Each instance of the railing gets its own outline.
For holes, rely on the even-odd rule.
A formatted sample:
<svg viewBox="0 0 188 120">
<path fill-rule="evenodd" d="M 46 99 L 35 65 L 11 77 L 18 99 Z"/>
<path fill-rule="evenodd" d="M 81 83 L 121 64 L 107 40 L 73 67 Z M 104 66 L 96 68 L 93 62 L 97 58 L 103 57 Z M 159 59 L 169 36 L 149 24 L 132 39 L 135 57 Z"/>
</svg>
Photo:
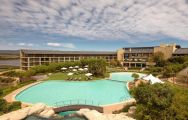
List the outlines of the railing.
<svg viewBox="0 0 188 120">
<path fill-rule="evenodd" d="M 69 100 L 56 102 L 55 105 L 56 107 L 60 107 L 72 105 L 88 105 L 99 106 L 100 104 L 99 103 L 92 100 L 83 100 L 79 99 L 77 100 Z"/>
</svg>

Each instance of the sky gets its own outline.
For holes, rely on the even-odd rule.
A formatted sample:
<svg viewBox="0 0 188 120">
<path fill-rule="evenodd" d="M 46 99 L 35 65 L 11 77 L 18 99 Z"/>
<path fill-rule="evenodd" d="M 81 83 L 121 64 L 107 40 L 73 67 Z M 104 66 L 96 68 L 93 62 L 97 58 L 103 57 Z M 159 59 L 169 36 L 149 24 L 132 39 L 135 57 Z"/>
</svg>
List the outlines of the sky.
<svg viewBox="0 0 188 120">
<path fill-rule="evenodd" d="M 1 0 L 0 9 L 0 50 L 35 49 L 64 50 L 85 50 L 108 51 L 112 51 L 124 47 L 156 46 L 162 43 L 170 44 L 173 43 L 179 44 L 183 47 L 188 47 L 188 0 Z"/>
</svg>

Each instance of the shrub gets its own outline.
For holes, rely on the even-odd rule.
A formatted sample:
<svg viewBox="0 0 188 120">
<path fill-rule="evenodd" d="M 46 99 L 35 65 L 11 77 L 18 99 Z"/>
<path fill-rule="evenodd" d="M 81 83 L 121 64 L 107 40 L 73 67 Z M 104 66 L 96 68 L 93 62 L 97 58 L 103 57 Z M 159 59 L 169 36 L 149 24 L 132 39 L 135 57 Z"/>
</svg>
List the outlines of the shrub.
<svg viewBox="0 0 188 120">
<path fill-rule="evenodd" d="M 12 78 L 8 78 L 0 77 L 0 82 L 3 83 L 11 83 L 15 80 Z"/>
<path fill-rule="evenodd" d="M 181 57 L 173 57 L 168 59 L 169 62 L 176 64 L 182 64 L 187 61 L 188 61 L 188 56 L 182 56 L 184 57 L 179 56 Z"/>
<path fill-rule="evenodd" d="M 8 105 L 8 111 L 13 111 L 19 109 L 21 109 L 21 102 L 17 101 L 13 102 Z"/>
<path fill-rule="evenodd" d="M 18 76 L 17 72 L 13 70 L 11 71 L 6 72 L 2 75 L 12 77 Z"/>
<path fill-rule="evenodd" d="M 171 119 L 175 117 L 174 114 L 174 110 L 172 107 L 172 102 L 174 94 L 173 90 L 170 89 L 168 85 L 164 84 L 160 84 L 158 83 L 156 84 L 151 85 L 149 84 L 141 84 L 136 88 L 134 88 L 131 92 L 135 99 L 136 99 L 137 103 L 136 116 L 135 114 L 136 119 L 141 120 L 146 119 L 150 120 L 165 119 Z"/>
<path fill-rule="evenodd" d="M 170 77 L 175 76 L 177 72 L 178 72 L 184 68 L 183 65 L 184 64 L 169 64 L 169 65 L 164 67 L 164 71 L 163 76 L 166 77 Z"/>
<path fill-rule="evenodd" d="M 132 76 L 134 79 L 135 80 L 139 78 L 139 74 L 135 73 L 133 73 Z"/>
<path fill-rule="evenodd" d="M 7 112 L 7 105 L 6 107 L 7 103 L 4 99 L 2 99 L 0 98 L 0 112 Z"/>
<path fill-rule="evenodd" d="M 6 100 L 2 99 L 0 99 L 0 115 L 6 113 L 16 110 L 21 108 L 21 102 L 17 102 L 7 103 Z"/>
</svg>

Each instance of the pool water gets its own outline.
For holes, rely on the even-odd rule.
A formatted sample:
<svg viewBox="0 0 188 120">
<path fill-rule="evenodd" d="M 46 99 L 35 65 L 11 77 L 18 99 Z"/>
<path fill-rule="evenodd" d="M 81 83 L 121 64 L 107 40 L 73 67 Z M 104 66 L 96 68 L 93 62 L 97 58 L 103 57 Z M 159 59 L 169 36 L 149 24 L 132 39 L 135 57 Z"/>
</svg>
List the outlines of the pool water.
<svg viewBox="0 0 188 120">
<path fill-rule="evenodd" d="M 92 105 L 106 105 L 121 102 L 126 99 L 122 99 L 124 98 L 128 99 L 131 98 L 126 86 L 126 80 L 127 81 L 130 81 L 134 79 L 130 76 L 133 74 L 129 73 L 113 73 L 115 74 L 111 74 L 111 79 L 116 80 L 125 81 L 125 82 L 116 82 L 108 80 L 85 81 L 82 82 L 78 81 L 72 81 L 54 80 L 46 81 L 39 84 L 31 87 L 21 92 L 16 96 L 16 100 L 18 100 L 22 102 L 31 103 L 33 104 L 42 102 L 50 106 L 54 106 L 58 105 L 56 103 L 61 101 L 78 100 L 86 101 L 90 101 Z"/>
<path fill-rule="evenodd" d="M 86 118 L 82 116 L 78 116 L 76 113 L 76 111 L 65 111 L 67 112 L 62 112 L 58 113 L 58 115 L 63 116 L 64 116 L 64 119 L 62 120 L 88 120 Z"/>
<path fill-rule="evenodd" d="M 63 112 L 57 113 L 59 114 L 57 115 L 64 116 L 72 114 L 76 114 L 76 111 L 65 111 L 67 112 Z"/>
<path fill-rule="evenodd" d="M 114 80 L 123 81 L 127 81 L 125 82 L 131 81 L 135 78 L 132 77 L 132 72 L 115 72 L 117 73 L 113 73 L 110 75 L 110 79 Z M 138 73 L 140 78 L 146 75 L 144 74 Z"/>
</svg>

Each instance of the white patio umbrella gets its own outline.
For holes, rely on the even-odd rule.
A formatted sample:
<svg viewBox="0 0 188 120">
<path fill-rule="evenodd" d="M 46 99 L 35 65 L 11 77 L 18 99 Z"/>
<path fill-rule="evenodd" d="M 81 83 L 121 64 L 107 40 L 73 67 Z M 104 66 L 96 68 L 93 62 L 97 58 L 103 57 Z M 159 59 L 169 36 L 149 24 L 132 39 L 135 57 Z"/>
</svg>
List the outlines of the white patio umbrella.
<svg viewBox="0 0 188 120">
<path fill-rule="evenodd" d="M 84 74 L 88 77 L 93 75 L 91 73 L 88 73 Z"/>
<path fill-rule="evenodd" d="M 78 70 L 76 69 L 71 70 L 75 72 Z"/>
<path fill-rule="evenodd" d="M 83 66 L 87 68 L 89 66 L 87 65 Z"/>
<path fill-rule="evenodd" d="M 88 69 L 89 68 L 85 68 L 83 69 L 87 71 Z"/>
<path fill-rule="evenodd" d="M 85 70 L 82 68 L 77 69 L 80 71 L 81 71 Z"/>
<path fill-rule="evenodd" d="M 79 66 L 75 66 L 74 68 L 79 68 Z"/>
<path fill-rule="evenodd" d="M 74 67 L 71 66 L 68 68 L 72 69 Z"/>
<path fill-rule="evenodd" d="M 66 75 L 71 76 L 75 73 L 71 73 L 71 72 Z"/>
<path fill-rule="evenodd" d="M 68 69 L 64 67 L 62 68 L 60 69 L 62 70 L 66 70 Z"/>
</svg>

